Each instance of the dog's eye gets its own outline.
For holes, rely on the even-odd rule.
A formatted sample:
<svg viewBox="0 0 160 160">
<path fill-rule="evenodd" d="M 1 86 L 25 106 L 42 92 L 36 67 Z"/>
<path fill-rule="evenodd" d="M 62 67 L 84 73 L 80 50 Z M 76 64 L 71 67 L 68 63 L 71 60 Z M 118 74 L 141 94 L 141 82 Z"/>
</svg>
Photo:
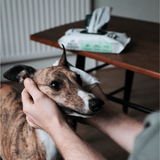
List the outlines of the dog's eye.
<svg viewBox="0 0 160 160">
<path fill-rule="evenodd" d="M 53 81 L 50 85 L 51 88 L 55 90 L 60 90 L 61 88 L 61 84 L 57 81 Z"/>
</svg>

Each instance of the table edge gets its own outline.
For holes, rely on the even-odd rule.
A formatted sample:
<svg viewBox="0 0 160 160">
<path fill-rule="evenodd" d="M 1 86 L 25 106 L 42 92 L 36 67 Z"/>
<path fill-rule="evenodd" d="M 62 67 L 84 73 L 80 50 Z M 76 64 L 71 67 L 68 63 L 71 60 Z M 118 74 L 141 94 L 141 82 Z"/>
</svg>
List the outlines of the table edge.
<svg viewBox="0 0 160 160">
<path fill-rule="evenodd" d="M 94 53 L 86 51 L 84 51 L 83 50 L 83 54 L 81 53 L 82 51 L 72 50 L 66 50 L 74 54 L 78 54 L 83 56 L 97 60 L 102 62 L 111 64 L 118 67 L 126 69 L 132 71 L 148 76 L 158 79 L 160 79 L 160 73 L 159 73 L 145 69 L 139 68 L 141 67 L 134 66 L 130 64 L 128 64 L 121 62 L 111 59 L 110 59 L 106 57 L 99 56 L 97 59 L 97 57 Z M 46 40 L 41 38 L 37 38 L 31 35 L 30 38 L 31 40 L 44 44 L 52 46 L 57 48 L 62 49 L 57 42 L 53 42 L 49 41 Z"/>
</svg>

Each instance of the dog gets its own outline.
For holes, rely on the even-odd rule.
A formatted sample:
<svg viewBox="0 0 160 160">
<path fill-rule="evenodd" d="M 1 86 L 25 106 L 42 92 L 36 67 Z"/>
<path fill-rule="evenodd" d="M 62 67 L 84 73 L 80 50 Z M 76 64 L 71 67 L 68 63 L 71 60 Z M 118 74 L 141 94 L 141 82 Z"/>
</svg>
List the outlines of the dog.
<svg viewBox="0 0 160 160">
<path fill-rule="evenodd" d="M 19 90 L 15 87 L 6 85 L 1 85 L 1 98 L 0 129 L 1 133 L 0 140 L 0 154 L 3 160 L 52 160 L 56 160 L 58 152 L 54 142 L 49 135 L 49 134 L 42 130 L 30 127 L 26 120 L 26 116 L 23 112 L 23 108 L 21 100 L 21 94 Z M 44 69 L 38 70 L 30 66 L 23 65 L 19 65 L 15 66 L 4 73 L 4 77 L 12 81 L 15 81 L 22 84 L 27 77 L 32 79 L 40 90 L 53 100 L 54 100 L 63 113 L 69 116 L 77 116 L 86 118 L 95 115 L 102 107 L 103 101 L 97 98 L 92 94 L 85 91 L 82 87 L 82 80 L 78 74 L 70 70 L 67 62 L 65 48 L 63 48 L 63 54 L 59 62 L 58 66 L 52 66 Z"/>
</svg>

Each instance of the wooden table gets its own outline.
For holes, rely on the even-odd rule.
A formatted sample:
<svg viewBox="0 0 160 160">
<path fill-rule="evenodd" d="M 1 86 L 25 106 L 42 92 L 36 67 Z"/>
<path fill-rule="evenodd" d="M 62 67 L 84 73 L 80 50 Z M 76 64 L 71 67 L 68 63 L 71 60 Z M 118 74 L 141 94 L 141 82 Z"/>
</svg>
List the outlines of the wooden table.
<svg viewBox="0 0 160 160">
<path fill-rule="evenodd" d="M 133 76 L 134 72 L 142 74 L 155 78 L 160 79 L 159 64 L 159 23 L 154 23 L 143 21 L 125 18 L 120 17 L 112 16 L 108 26 L 108 30 L 117 32 L 126 33 L 128 37 L 131 37 L 131 42 L 127 46 L 122 52 L 121 54 L 105 53 L 92 52 L 84 51 L 69 51 L 77 55 L 77 67 L 83 69 L 84 67 L 85 57 L 87 57 L 123 68 L 126 69 L 126 80 L 124 90 L 125 88 L 124 98 L 125 102 L 125 106 L 127 105 L 130 98 L 130 94 L 132 85 Z M 85 28 L 85 20 L 76 22 L 57 27 L 37 33 L 30 36 L 30 39 L 41 43 L 59 48 L 58 39 L 64 35 L 65 31 L 72 28 Z M 123 89 L 121 87 L 120 91 Z M 108 96 L 108 98 L 112 98 Z M 110 95 L 111 96 L 114 94 Z M 140 107 L 142 106 L 137 106 Z"/>
</svg>

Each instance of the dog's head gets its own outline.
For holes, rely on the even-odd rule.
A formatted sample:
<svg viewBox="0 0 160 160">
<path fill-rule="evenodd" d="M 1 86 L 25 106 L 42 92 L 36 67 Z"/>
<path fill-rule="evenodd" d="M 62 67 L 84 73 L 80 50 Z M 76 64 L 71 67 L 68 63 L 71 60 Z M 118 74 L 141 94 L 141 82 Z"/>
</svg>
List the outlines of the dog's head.
<svg viewBox="0 0 160 160">
<path fill-rule="evenodd" d="M 10 80 L 15 81 L 19 83 L 23 83 L 24 79 L 28 77 L 34 80 L 40 90 L 56 102 L 59 107 L 68 115 L 83 117 L 88 117 L 92 116 L 100 110 L 103 104 L 103 101 L 97 98 L 92 94 L 85 91 L 82 87 L 82 82 L 80 77 L 81 76 L 76 73 L 70 70 L 66 58 L 65 48 L 64 52 L 59 62 L 58 66 L 52 66 L 44 69 L 38 70 L 37 70 L 32 67 L 23 65 L 19 65 L 15 66 L 4 73 L 4 77 Z"/>
</svg>

